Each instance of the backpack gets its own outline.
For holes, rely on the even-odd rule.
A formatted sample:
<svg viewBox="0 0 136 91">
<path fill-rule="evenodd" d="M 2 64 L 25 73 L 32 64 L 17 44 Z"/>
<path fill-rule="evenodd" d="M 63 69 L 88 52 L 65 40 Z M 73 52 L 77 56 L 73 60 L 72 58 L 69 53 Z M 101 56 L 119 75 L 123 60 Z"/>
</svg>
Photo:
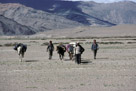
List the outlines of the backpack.
<svg viewBox="0 0 136 91">
<path fill-rule="evenodd" d="M 70 45 L 68 48 L 68 52 L 73 52 L 73 46 Z"/>
<path fill-rule="evenodd" d="M 48 44 L 48 49 L 51 51 L 55 50 L 54 49 L 54 48 L 53 44 L 49 45 Z"/>
</svg>

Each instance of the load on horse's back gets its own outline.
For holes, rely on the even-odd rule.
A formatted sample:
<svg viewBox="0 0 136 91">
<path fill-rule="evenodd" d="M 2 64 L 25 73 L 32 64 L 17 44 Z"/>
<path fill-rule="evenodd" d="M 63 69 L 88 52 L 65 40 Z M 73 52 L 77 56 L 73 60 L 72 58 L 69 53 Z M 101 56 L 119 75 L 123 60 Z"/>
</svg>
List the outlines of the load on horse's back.
<svg viewBox="0 0 136 91">
<path fill-rule="evenodd" d="M 67 51 L 69 52 L 73 52 L 73 46 L 69 44 L 67 46 Z"/>
<path fill-rule="evenodd" d="M 74 48 L 72 44 L 68 44 L 66 48 L 69 55 L 70 60 L 72 60 L 74 51 Z"/>
<path fill-rule="evenodd" d="M 24 53 L 25 53 L 27 49 L 27 45 L 25 45 L 21 43 L 17 44 L 16 44 L 14 48 L 14 50 L 16 50 L 19 56 L 21 61 L 22 61 L 22 58 L 24 58 Z"/>
</svg>

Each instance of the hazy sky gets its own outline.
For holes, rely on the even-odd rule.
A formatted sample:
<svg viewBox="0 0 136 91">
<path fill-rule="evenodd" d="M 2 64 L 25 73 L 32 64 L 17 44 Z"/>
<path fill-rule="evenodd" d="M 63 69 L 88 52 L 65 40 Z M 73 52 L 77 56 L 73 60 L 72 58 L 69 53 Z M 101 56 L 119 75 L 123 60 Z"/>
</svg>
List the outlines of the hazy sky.
<svg viewBox="0 0 136 91">
<path fill-rule="evenodd" d="M 101 3 L 108 3 L 121 1 L 132 1 L 136 2 L 136 0 L 64 0 L 67 1 L 93 1 Z"/>
</svg>

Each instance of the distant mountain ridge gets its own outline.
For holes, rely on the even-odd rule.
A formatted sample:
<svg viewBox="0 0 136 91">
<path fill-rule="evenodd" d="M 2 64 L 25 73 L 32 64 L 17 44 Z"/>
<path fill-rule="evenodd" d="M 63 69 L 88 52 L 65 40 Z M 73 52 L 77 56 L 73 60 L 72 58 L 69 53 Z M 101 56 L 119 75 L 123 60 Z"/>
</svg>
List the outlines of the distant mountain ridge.
<svg viewBox="0 0 136 91">
<path fill-rule="evenodd" d="M 3 16 L 8 18 L 12 20 L 17 22 L 18 24 L 26 26 L 31 29 L 32 28 L 35 33 L 46 31 L 52 30 L 55 29 L 60 29 L 71 28 L 79 26 L 85 26 L 89 25 L 100 26 L 111 26 L 114 24 L 98 19 L 97 19 L 88 15 L 82 14 L 75 11 L 67 11 L 55 13 L 47 12 L 39 10 L 36 10 L 32 8 L 24 6 L 24 5 L 17 4 L 11 3 L 7 3 L 9 4 L 0 4 L 0 15 L 4 15 Z M 22 33 L 23 35 L 25 34 L 23 33 Z M 11 29 L 13 29 L 12 27 Z M 15 32 L 14 34 L 16 34 Z M 32 34 L 34 34 L 33 32 Z M 71 19 L 68 19 L 69 18 Z"/>
<path fill-rule="evenodd" d="M 0 14 L 19 23 L 19 24 L 24 25 L 30 27 L 32 27 L 36 32 L 40 32 L 48 30 L 57 29 L 69 28 L 77 26 L 81 26 L 83 25 L 74 21 L 72 21 L 60 16 L 46 12 L 45 12 L 38 10 L 33 9 L 19 4 L 0 4 Z"/>
<path fill-rule="evenodd" d="M 103 22 L 107 21 L 106 22 L 114 25 L 115 24 L 136 24 L 136 20 L 135 22 L 136 16 L 136 3 L 131 1 L 126 1 L 126 0 L 118 2 L 112 3 L 97 3 L 93 1 L 87 2 L 78 1 L 76 2 L 71 1 L 53 0 L 2 0 L 1 3 L 19 3 L 29 7 L 31 7 L 35 9 L 44 11 L 57 14 L 71 20 L 87 25 L 92 25 L 92 22 L 90 22 L 90 18 L 86 17 L 86 15 L 92 17 L 96 19 L 102 20 Z M 62 14 L 65 13 L 68 12 L 67 15 Z M 70 13 L 72 12 L 76 12 L 74 13 Z M 68 11 L 72 11 L 70 12 Z M 78 17 L 75 17 L 76 16 Z"/>
<path fill-rule="evenodd" d="M 4 3 L 19 3 L 29 7 L 31 7 L 35 9 L 40 10 L 54 14 L 65 17 L 66 18 L 73 21 L 80 23 L 84 25 L 97 25 L 101 26 L 102 25 L 107 26 L 111 26 L 116 25 L 109 22 L 104 20 L 104 22 L 102 19 L 98 19 L 98 18 L 87 14 L 81 11 L 83 10 L 77 6 L 81 5 L 80 4 L 80 2 L 63 1 L 55 0 L 11 0 L 13 1 L 9 0 L 1 1 Z"/>
</svg>

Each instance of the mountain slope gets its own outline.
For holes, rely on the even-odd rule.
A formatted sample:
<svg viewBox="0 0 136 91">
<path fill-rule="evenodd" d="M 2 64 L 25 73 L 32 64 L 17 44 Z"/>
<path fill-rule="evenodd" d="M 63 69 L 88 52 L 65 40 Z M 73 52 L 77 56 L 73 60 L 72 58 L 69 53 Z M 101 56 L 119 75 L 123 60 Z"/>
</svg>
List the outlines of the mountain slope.
<svg viewBox="0 0 136 91">
<path fill-rule="evenodd" d="M 0 14 L 8 18 L 12 19 L 17 22 L 21 24 L 29 27 L 29 26 L 33 28 L 39 32 L 48 30 L 57 29 L 69 28 L 78 26 L 82 26 L 83 25 L 74 21 L 69 20 L 63 17 L 53 14 L 45 12 L 38 10 L 33 9 L 19 4 L 0 4 Z"/>
<path fill-rule="evenodd" d="M 89 15 L 91 15 L 103 20 L 108 21 L 115 24 L 136 24 L 136 4 L 135 2 L 125 1 L 124 2 L 110 3 L 106 4 L 102 3 L 88 2 L 80 2 L 80 3 L 79 7 L 81 8 L 83 12 Z"/>
<path fill-rule="evenodd" d="M 28 28 L 27 26 L 21 25 L 16 22 L 1 15 L 0 16 L 0 35 L 30 35 L 35 34 L 35 31 L 32 30 L 32 28 Z"/>
<path fill-rule="evenodd" d="M 10 2 L 15 3 L 19 3 L 25 5 L 29 7 L 33 7 L 32 8 L 40 10 L 54 14 L 65 17 L 66 19 L 80 23 L 84 25 L 91 25 L 106 26 L 112 26 L 115 25 L 107 21 L 100 19 L 97 18 L 93 16 L 87 14 L 81 11 L 83 10 L 81 9 L 77 6 L 81 3 L 79 2 L 66 1 L 52 0 L 38 0 L 38 3 L 37 0 L 11 0 L 13 1 L 9 0 L 5 0 L 5 1 L 2 2 L 5 3 L 3 2 L 7 3 Z"/>
<path fill-rule="evenodd" d="M 104 3 L 86 2 L 74 2 L 70 1 L 52 0 L 2 0 L 0 2 L 5 3 L 19 3 L 35 9 L 46 11 L 52 13 L 58 14 L 63 16 L 63 13 L 68 12 L 67 15 L 64 16 L 65 18 L 79 22 L 86 25 L 90 25 L 92 24 L 91 20 L 93 21 L 95 17 L 96 21 L 101 20 L 106 23 L 106 22 L 112 24 L 136 24 L 136 3 L 131 1 L 128 1 L 124 0 L 123 2 L 109 3 Z M 70 12 L 77 12 L 75 13 L 74 14 Z M 88 16 L 90 17 L 86 17 L 86 15 Z"/>
<path fill-rule="evenodd" d="M 71 28 L 79 26 L 113 26 L 117 24 L 136 24 L 136 3 L 128 1 L 113 3 L 104 4 L 106 3 L 85 2 L 78 2 L 66 1 L 46 0 L 1 0 L 0 2 L 5 3 L 9 3 L 7 4 L 0 4 L 0 15 L 2 15 L 18 23 L 18 24 L 26 26 L 31 29 L 35 32 L 41 32 L 49 30 L 60 29 Z M 16 3 L 21 3 L 19 4 L 14 4 Z M 2 27 L 2 22 L 1 25 Z"/>
</svg>

